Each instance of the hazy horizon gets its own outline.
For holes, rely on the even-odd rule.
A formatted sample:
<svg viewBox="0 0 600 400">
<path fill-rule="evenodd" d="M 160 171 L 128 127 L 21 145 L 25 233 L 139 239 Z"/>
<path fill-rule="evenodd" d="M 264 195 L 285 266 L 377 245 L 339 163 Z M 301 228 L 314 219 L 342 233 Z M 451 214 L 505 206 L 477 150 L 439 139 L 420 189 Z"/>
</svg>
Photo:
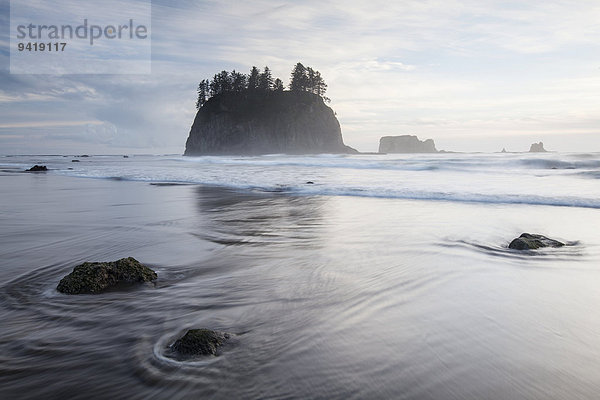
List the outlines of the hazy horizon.
<svg viewBox="0 0 600 400">
<path fill-rule="evenodd" d="M 0 86 L 0 154 L 57 154 L 182 153 L 195 113 L 195 92 L 198 82 L 222 70 L 250 71 L 251 66 L 268 67 L 287 84 L 293 64 L 299 61 L 319 69 L 328 85 L 328 96 L 340 122 L 345 143 L 363 152 L 376 151 L 381 136 L 410 134 L 434 139 L 438 149 L 465 152 L 527 151 L 531 143 L 543 141 L 549 151 L 600 151 L 600 66 L 598 41 L 600 6 L 596 1 L 561 2 L 433 1 L 370 2 L 310 1 L 299 4 L 289 1 L 260 1 L 244 4 L 229 2 L 152 2 L 152 73 L 148 75 L 20 75 L 9 73 L 9 2 L 0 4 L 2 79 Z"/>
</svg>

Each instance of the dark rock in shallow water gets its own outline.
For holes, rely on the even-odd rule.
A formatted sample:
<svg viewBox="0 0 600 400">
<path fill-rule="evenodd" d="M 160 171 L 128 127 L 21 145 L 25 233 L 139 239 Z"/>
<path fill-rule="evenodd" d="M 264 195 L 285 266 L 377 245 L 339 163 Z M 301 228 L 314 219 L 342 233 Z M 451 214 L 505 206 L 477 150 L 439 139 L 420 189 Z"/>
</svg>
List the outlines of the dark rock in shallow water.
<svg viewBox="0 0 600 400">
<path fill-rule="evenodd" d="M 72 162 L 78 163 L 81 161 L 74 159 L 72 160 L 70 161 Z"/>
<path fill-rule="evenodd" d="M 172 345 L 172 349 L 181 355 L 186 356 L 213 355 L 217 355 L 218 348 L 224 344 L 230 337 L 230 334 L 223 332 L 215 331 L 207 329 L 189 329 L 184 336 L 179 339 Z"/>
<path fill-rule="evenodd" d="M 26 172 L 41 172 L 46 171 L 48 170 L 46 166 L 38 165 L 37 164 L 35 165 L 29 169 L 26 170 Z"/>
<path fill-rule="evenodd" d="M 542 235 L 537 234 L 533 234 L 523 233 L 520 237 L 513 240 L 509 245 L 509 249 L 522 250 L 529 250 L 547 247 L 561 247 L 565 245 L 565 244 L 556 240 L 548 238 Z"/>
<path fill-rule="evenodd" d="M 332 109 L 326 105 L 320 96 L 308 92 L 298 91 L 246 91 L 242 92 L 227 92 L 211 97 L 198 111 L 187 140 L 184 156 L 213 155 L 251 155 L 280 153 L 291 154 L 344 153 L 353 154 L 358 152 L 343 143 L 340 125 Z"/>
<path fill-rule="evenodd" d="M 130 257 L 111 262 L 86 262 L 75 267 L 71 273 L 63 278 L 59 283 L 57 287 L 58 291 L 68 294 L 82 294 L 86 293 L 93 294 L 100 293 L 108 289 L 122 285 L 128 285 L 145 282 L 150 282 L 157 279 L 157 274 L 151 269 L 143 265 L 134 258 Z"/>
</svg>

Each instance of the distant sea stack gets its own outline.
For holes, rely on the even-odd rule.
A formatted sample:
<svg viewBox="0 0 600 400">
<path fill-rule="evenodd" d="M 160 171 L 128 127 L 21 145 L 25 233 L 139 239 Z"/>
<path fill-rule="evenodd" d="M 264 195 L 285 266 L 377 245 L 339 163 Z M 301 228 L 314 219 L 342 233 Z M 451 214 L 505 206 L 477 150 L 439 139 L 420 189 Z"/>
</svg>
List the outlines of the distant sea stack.
<svg viewBox="0 0 600 400">
<path fill-rule="evenodd" d="M 306 91 L 258 91 L 248 90 L 240 92 L 227 92 L 219 94 L 207 100 L 198 111 L 186 143 L 185 156 L 213 155 L 252 155 L 282 153 L 287 154 L 352 153 L 358 152 L 343 143 L 340 125 L 332 109 L 325 104 L 321 96 Z"/>
<path fill-rule="evenodd" d="M 419 140 L 417 136 L 411 135 L 402 135 L 400 136 L 385 136 L 380 139 L 379 148 L 379 153 L 436 153 L 438 152 L 432 139 L 428 139 L 424 141 Z"/>
<path fill-rule="evenodd" d="M 530 147 L 529 153 L 530 152 L 548 152 L 544 148 L 543 142 L 538 142 L 540 143 L 533 143 Z"/>
</svg>

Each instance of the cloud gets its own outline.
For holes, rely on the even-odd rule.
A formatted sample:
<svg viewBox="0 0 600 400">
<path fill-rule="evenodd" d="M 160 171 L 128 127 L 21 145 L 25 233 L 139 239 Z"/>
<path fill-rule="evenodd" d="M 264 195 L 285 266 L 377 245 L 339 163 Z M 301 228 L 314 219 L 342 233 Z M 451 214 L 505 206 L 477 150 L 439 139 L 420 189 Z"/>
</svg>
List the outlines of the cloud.
<svg viewBox="0 0 600 400">
<path fill-rule="evenodd" d="M 7 129 L 30 128 L 42 128 L 46 127 L 50 128 L 55 127 L 83 126 L 91 126 L 96 125 L 101 123 L 98 121 L 33 121 L 31 122 L 3 123 L 0 123 L 0 129 Z"/>
</svg>

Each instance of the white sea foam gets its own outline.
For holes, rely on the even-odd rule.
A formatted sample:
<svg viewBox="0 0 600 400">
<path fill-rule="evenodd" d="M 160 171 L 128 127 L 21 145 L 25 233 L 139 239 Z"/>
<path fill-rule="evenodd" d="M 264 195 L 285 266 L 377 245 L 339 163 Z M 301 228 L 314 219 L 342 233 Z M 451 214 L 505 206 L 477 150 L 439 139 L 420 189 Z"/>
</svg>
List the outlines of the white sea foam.
<svg viewBox="0 0 600 400">
<path fill-rule="evenodd" d="M 71 163 L 71 157 L 51 156 L 22 156 L 4 160 L 3 166 L 21 166 L 36 163 L 46 163 L 51 173 L 77 177 L 155 182 L 189 183 L 301 195 L 349 196 L 505 204 L 522 204 L 600 208 L 600 189 L 597 180 L 600 176 L 600 154 L 562 154 L 558 153 L 538 154 L 431 154 L 409 155 L 331 155 L 297 156 L 273 155 L 247 157 L 233 156 L 221 157 L 135 156 L 125 159 L 120 156 L 77 158 L 78 163 Z"/>
</svg>

